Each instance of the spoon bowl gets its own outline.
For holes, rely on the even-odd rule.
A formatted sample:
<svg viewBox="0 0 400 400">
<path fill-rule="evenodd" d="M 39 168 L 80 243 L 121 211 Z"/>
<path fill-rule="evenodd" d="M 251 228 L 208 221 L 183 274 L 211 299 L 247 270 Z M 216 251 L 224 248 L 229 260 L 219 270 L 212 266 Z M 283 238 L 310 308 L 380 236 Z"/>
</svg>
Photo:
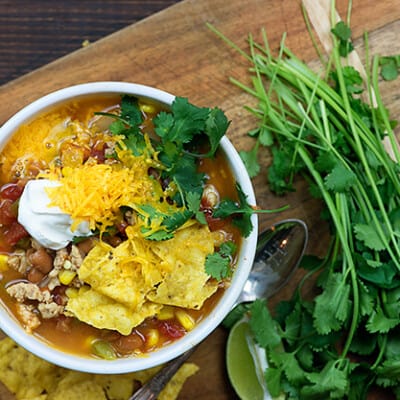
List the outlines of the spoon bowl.
<svg viewBox="0 0 400 400">
<path fill-rule="evenodd" d="M 302 220 L 296 219 L 289 219 L 279 222 L 263 232 L 259 235 L 254 262 L 250 273 L 242 291 L 235 305 L 245 302 L 250 302 L 261 298 L 267 298 L 271 296 L 281 289 L 289 280 L 297 268 L 306 248 L 308 241 L 308 230 L 306 225 Z"/>
<path fill-rule="evenodd" d="M 259 299 L 265 299 L 271 296 L 279 290 L 286 284 L 297 268 L 305 251 L 308 241 L 308 230 L 306 225 L 302 220 L 296 219 L 288 219 L 277 223 L 261 233 L 258 237 L 256 253 L 253 265 L 242 291 L 237 300 L 233 308 L 241 303 L 253 301 Z M 129 400 L 151 400 L 156 399 L 158 395 L 182 364 L 187 360 L 197 347 L 197 345 L 166 364 L 156 375 L 131 396 Z"/>
</svg>

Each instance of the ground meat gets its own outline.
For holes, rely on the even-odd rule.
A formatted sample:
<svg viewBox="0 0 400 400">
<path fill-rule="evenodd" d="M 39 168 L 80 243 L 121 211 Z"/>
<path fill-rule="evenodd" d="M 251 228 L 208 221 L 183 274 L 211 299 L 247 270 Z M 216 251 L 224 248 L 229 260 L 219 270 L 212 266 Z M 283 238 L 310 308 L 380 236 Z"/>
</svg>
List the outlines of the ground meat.
<svg viewBox="0 0 400 400">
<path fill-rule="evenodd" d="M 10 286 L 6 289 L 9 295 L 15 298 L 19 303 L 23 303 L 26 300 L 35 300 L 39 302 L 49 302 L 51 298 L 51 295 L 49 291 L 43 291 L 36 285 L 32 283 L 23 282 L 19 282 Z"/>
<path fill-rule="evenodd" d="M 59 271 L 60 270 L 63 268 L 65 262 L 68 258 L 68 253 L 66 248 L 62 248 L 56 252 L 56 254 L 53 265 L 55 269 Z"/>
<path fill-rule="evenodd" d="M 81 265 L 83 261 L 83 259 L 79 249 L 76 245 L 72 245 L 71 248 L 70 259 L 72 266 L 71 270 L 77 271 Z"/>
<path fill-rule="evenodd" d="M 31 331 L 41 324 L 38 315 L 34 312 L 36 308 L 41 314 L 42 318 L 47 319 L 56 317 L 64 313 L 64 306 L 56 303 L 48 290 L 42 290 L 36 285 L 32 283 L 20 282 L 10 286 L 6 289 L 9 295 L 15 298 L 18 302 L 18 313 L 25 326 L 27 331 Z M 27 301 L 34 301 L 38 303 L 36 307 L 32 304 L 26 304 Z"/>
<path fill-rule="evenodd" d="M 19 302 L 16 306 L 17 310 L 17 314 L 18 314 L 23 324 L 25 329 L 28 333 L 32 333 L 32 331 L 36 329 L 41 323 L 39 318 L 35 312 L 34 311 L 34 306 L 20 303 Z"/>
<path fill-rule="evenodd" d="M 24 250 L 16 250 L 13 254 L 8 257 L 8 266 L 22 274 L 26 274 L 27 271 L 30 266 L 30 265 L 27 258 L 26 253 Z"/>
<path fill-rule="evenodd" d="M 63 268 L 65 261 L 68 260 L 68 253 L 66 249 L 67 248 L 64 248 L 57 251 L 54 260 L 53 265 L 53 269 L 49 272 L 48 277 L 47 286 L 51 292 L 54 288 L 55 288 L 61 285 L 60 280 L 59 282 L 58 275 L 59 273 Z"/>
<path fill-rule="evenodd" d="M 58 305 L 58 304 L 54 302 L 49 302 L 51 303 L 39 303 L 38 308 L 39 312 L 40 311 L 41 315 L 44 319 L 48 319 L 56 317 L 62 314 L 63 314 L 64 308 L 62 305 Z"/>
</svg>

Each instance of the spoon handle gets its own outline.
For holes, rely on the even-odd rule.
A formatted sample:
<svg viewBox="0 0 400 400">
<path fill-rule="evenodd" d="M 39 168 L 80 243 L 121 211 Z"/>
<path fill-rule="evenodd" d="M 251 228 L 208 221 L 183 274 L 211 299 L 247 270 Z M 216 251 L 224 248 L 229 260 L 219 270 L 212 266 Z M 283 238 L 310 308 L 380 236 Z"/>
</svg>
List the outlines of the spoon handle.
<svg viewBox="0 0 400 400">
<path fill-rule="evenodd" d="M 153 377 L 132 395 L 128 400 L 155 400 L 159 394 L 162 390 L 175 374 L 177 371 L 183 364 L 191 355 L 195 350 L 198 347 L 196 346 L 184 353 L 180 356 L 170 361 Z"/>
</svg>

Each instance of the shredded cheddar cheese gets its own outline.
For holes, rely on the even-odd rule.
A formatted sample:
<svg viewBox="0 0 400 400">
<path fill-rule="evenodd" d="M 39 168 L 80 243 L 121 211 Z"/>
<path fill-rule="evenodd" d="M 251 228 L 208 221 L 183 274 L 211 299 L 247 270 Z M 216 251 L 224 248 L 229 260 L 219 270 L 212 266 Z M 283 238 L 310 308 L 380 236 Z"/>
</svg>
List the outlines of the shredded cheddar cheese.
<svg viewBox="0 0 400 400">
<path fill-rule="evenodd" d="M 51 201 L 50 206 L 57 206 L 64 212 L 70 215 L 73 221 L 72 230 L 76 228 L 82 221 L 87 221 L 91 230 L 98 229 L 103 233 L 107 227 L 115 225 L 120 215 L 120 207 L 129 205 L 133 203 L 141 204 L 147 201 L 153 192 L 154 181 L 147 174 L 148 165 L 143 157 L 135 157 L 128 168 L 119 164 L 103 164 L 87 163 L 77 168 L 63 168 L 62 176 L 59 180 L 61 186 L 47 188 L 47 193 Z"/>
</svg>

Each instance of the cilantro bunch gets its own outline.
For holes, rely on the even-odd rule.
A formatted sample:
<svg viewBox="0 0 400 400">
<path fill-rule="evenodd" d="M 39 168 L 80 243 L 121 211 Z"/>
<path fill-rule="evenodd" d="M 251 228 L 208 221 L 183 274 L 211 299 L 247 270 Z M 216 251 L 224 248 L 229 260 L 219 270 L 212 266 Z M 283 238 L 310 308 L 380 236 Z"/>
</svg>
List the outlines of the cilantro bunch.
<svg viewBox="0 0 400 400">
<path fill-rule="evenodd" d="M 268 179 L 271 187 L 279 196 L 294 190 L 293 180 L 300 175 L 309 183 L 310 192 L 325 204 L 322 218 L 328 221 L 332 234 L 325 258 L 306 257 L 302 265 L 308 271 L 290 301 L 281 302 L 273 314 L 260 300 L 250 306 L 250 323 L 256 339 L 267 351 L 269 366 L 264 375 L 272 397 L 284 392 L 287 399 L 366 399 L 371 386 L 380 386 L 400 397 L 400 163 L 400 156 L 394 131 L 396 123 L 390 120 L 380 96 L 378 82 L 380 58 L 374 57 L 371 64 L 367 61 L 368 78 L 365 83 L 357 70 L 342 61 L 352 49 L 350 28 L 341 23 L 332 29 L 334 45 L 330 59 L 321 73 L 315 73 L 299 59 L 282 43 L 278 56 L 273 56 L 264 33 L 264 43 L 258 44 L 250 37 L 250 54 L 244 53 L 223 36 L 250 61 L 253 74 L 253 87 L 248 87 L 233 79 L 234 83 L 258 100 L 258 106 L 247 109 L 260 119 L 259 127 L 251 133 L 255 140 L 254 149 L 241 154 L 252 175 L 259 174 L 258 153 L 268 147 L 273 160 L 268 170 Z M 302 287 L 310 278 L 316 285 L 316 295 L 312 300 L 303 296 Z M 384 142 L 389 144 L 394 154 L 389 155 Z"/>
</svg>

